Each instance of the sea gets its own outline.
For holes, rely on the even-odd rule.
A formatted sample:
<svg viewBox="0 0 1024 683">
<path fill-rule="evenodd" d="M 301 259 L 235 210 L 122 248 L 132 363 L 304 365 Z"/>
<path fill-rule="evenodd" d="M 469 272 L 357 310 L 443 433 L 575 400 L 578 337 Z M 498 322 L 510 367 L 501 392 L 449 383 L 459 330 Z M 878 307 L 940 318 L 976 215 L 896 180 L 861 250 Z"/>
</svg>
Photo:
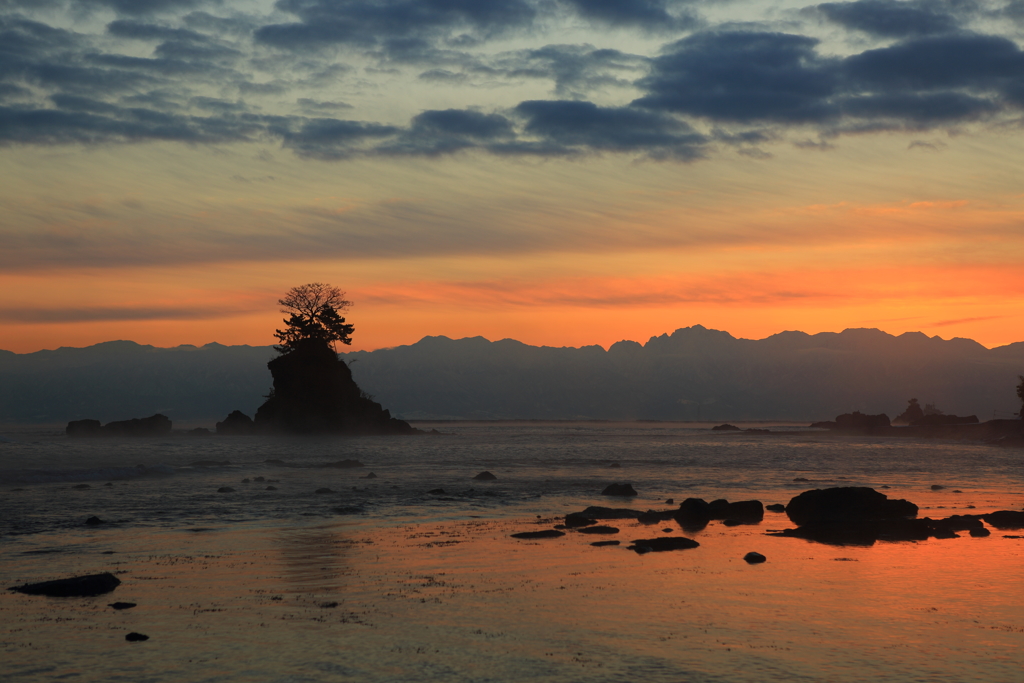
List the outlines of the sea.
<svg viewBox="0 0 1024 683">
<path fill-rule="evenodd" d="M 594 505 L 668 511 L 688 497 L 785 503 L 805 489 L 863 485 L 915 503 L 930 518 L 1024 508 L 1024 450 L 978 443 L 921 439 L 839 436 L 793 424 L 737 424 L 771 432 L 711 431 L 712 424 L 653 422 L 505 422 L 420 423 L 430 435 L 379 437 L 194 436 L 185 430 L 154 438 L 69 439 L 58 426 L 0 426 L 0 579 L 2 587 L 110 571 L 122 582 L 112 593 L 89 598 L 55 598 L 0 591 L 0 680 L 9 681 L 667 681 L 1024 681 L 1024 530 L 993 530 L 990 536 L 838 547 L 769 533 L 794 526 L 783 513 L 767 513 L 762 523 L 683 530 L 674 521 L 611 520 L 619 533 L 599 537 L 572 532 L 554 539 L 520 540 L 513 533 L 554 528 L 566 514 Z M 640 554 L 627 549 L 632 540 L 685 535 L 701 544 L 693 549 Z M 601 495 L 611 483 L 630 483 L 638 494 L 627 498 Z M 752 550 L 768 559 L 752 566 L 742 559 Z"/>
</svg>

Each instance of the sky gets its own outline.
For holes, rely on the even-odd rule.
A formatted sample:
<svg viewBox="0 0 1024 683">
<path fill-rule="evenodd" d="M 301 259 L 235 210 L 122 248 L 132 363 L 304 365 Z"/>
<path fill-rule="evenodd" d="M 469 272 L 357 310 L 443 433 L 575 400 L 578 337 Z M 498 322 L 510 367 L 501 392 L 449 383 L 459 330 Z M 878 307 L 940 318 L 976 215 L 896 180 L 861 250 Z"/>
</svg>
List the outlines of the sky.
<svg viewBox="0 0 1024 683">
<path fill-rule="evenodd" d="M 152 344 L 270 344 L 281 319 L 276 302 L 293 285 L 325 281 L 347 291 L 356 350 L 410 344 L 427 335 L 477 336 L 556 346 L 607 345 L 698 324 L 754 339 L 791 329 L 812 333 L 858 327 L 974 339 L 990 347 L 1024 340 L 1024 0 L 869 0 L 823 3 L 715 0 L 0 0 L 0 348 L 20 353 L 120 339 Z"/>
</svg>

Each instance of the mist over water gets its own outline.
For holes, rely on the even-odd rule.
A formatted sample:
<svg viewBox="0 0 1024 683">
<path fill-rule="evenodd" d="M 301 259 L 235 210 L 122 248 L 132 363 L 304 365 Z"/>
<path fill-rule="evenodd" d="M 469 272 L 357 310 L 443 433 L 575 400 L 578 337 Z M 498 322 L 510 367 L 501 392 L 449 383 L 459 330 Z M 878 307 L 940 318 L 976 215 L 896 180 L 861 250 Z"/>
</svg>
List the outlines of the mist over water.
<svg viewBox="0 0 1024 683">
<path fill-rule="evenodd" d="M 1024 506 L 1024 459 L 1017 450 L 953 442 L 835 436 L 785 425 L 788 435 L 717 434 L 698 424 L 587 422 L 468 423 L 418 424 L 445 432 L 438 436 L 337 438 L 197 437 L 176 434 L 164 439 L 69 439 L 48 428 L 7 429 L 0 445 L 0 574 L 5 586 L 100 571 L 116 571 L 124 583 L 108 597 L 58 600 L 4 593 L 0 598 L 4 668 L 12 680 L 40 680 L 77 671 L 80 680 L 275 680 L 612 680 L 639 675 L 648 680 L 902 680 L 922 672 L 922 680 L 1000 680 L 1023 663 L 1020 567 L 1024 541 L 998 530 L 988 539 L 966 538 L 848 548 L 764 536 L 765 530 L 793 527 L 785 516 L 769 513 L 760 525 L 727 528 L 718 523 L 692 535 L 700 549 L 638 556 L 623 549 L 633 538 L 685 533 L 670 521 L 651 527 L 620 521 L 623 548 L 592 548 L 581 534 L 539 543 L 516 542 L 509 533 L 556 524 L 555 517 L 593 505 L 667 510 L 688 496 L 783 503 L 810 487 L 869 486 L 920 505 L 920 516 L 936 517 Z M 149 633 L 149 663 L 140 665 L 122 641 L 127 629 Z M 612 482 L 630 482 L 640 494 L 633 500 L 599 495 Z M 106 603 L 130 598 L 141 606 L 115 617 Z M 770 557 L 764 566 L 748 567 L 738 559 L 751 549 Z M 363 468 L 328 467 L 346 459 L 360 460 Z M 214 673 L 201 668 L 200 661 L 229 663 Z M 498 480 L 473 481 L 485 469 Z M 92 514 L 105 524 L 85 525 Z"/>
</svg>

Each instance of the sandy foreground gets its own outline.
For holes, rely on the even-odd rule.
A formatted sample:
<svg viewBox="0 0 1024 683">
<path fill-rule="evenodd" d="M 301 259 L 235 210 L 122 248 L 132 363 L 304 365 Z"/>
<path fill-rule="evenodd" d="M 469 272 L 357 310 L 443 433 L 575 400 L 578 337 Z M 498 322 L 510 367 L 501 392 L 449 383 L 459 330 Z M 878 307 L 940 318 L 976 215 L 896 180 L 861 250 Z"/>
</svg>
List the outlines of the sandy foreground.
<svg viewBox="0 0 1024 683">
<path fill-rule="evenodd" d="M 111 570 L 124 582 L 112 593 L 94 598 L 43 598 L 4 591 L 0 596 L 0 671 L 4 680 L 149 681 L 794 681 L 1019 681 L 1024 673 L 1024 532 L 996 532 L 990 537 L 839 547 L 763 535 L 766 529 L 790 526 L 783 517 L 769 515 L 760 526 L 725 527 L 718 521 L 694 536 L 701 548 L 641 555 L 624 549 L 629 540 L 682 533 L 672 522 L 647 527 L 632 521 L 610 522 L 622 530 L 617 536 L 597 537 L 572 533 L 561 539 L 522 541 L 508 537 L 512 532 L 549 527 L 556 519 L 468 520 L 429 524 L 315 520 L 290 526 L 239 525 L 187 530 L 99 529 L 73 538 L 54 535 L 43 550 L 4 556 L 0 571 L 3 586 Z M 752 549 L 769 557 L 764 565 L 747 565 L 741 558 Z M 114 601 L 136 602 L 138 607 L 118 612 L 107 606 Z M 591 547 L 591 541 L 621 539 L 621 547 Z M 147 642 L 125 642 L 131 631 L 151 636 Z"/>
</svg>

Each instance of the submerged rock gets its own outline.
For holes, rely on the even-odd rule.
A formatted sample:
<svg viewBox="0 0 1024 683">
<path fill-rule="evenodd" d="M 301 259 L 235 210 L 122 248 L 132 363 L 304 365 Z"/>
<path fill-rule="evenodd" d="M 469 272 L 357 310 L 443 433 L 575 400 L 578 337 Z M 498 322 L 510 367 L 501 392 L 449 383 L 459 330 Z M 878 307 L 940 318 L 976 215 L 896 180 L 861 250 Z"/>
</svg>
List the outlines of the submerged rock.
<svg viewBox="0 0 1024 683">
<path fill-rule="evenodd" d="M 115 610 L 122 610 L 134 608 L 138 603 L 124 602 L 116 602 L 111 604 L 107 605 Z"/>
<path fill-rule="evenodd" d="M 130 632 L 125 636 L 125 640 L 131 642 L 139 642 L 148 640 L 149 636 L 140 633 L 134 632 Z"/>
<path fill-rule="evenodd" d="M 590 543 L 591 546 L 595 547 L 618 546 L 621 542 L 617 540 L 608 540 L 604 541 L 599 541 Z"/>
<path fill-rule="evenodd" d="M 630 483 L 621 484 L 617 483 L 608 485 L 602 492 L 602 495 L 613 496 L 637 496 L 638 494 Z"/>
<path fill-rule="evenodd" d="M 324 487 L 316 489 L 314 493 L 319 494 L 327 494 L 335 492 L 331 489 L 327 487 Z"/>
<path fill-rule="evenodd" d="M 571 514 L 577 514 L 583 517 L 596 520 L 617 519 L 637 519 L 644 513 L 638 510 L 623 508 L 610 508 L 598 506 L 590 506 L 581 512 Z"/>
<path fill-rule="evenodd" d="M 619 533 L 619 529 L 615 527 L 600 525 L 593 526 L 581 527 L 577 529 L 577 533 L 592 534 L 601 534 L 610 535 Z"/>
<path fill-rule="evenodd" d="M 13 587 L 8 589 L 30 595 L 42 595 L 52 597 L 91 597 L 111 592 L 122 582 L 110 572 L 98 574 L 81 576 Z"/>
<path fill-rule="evenodd" d="M 511 534 L 511 537 L 519 539 L 535 539 L 556 538 L 565 536 L 565 533 L 554 529 L 547 529 L 549 530 L 522 532 Z"/>
</svg>

